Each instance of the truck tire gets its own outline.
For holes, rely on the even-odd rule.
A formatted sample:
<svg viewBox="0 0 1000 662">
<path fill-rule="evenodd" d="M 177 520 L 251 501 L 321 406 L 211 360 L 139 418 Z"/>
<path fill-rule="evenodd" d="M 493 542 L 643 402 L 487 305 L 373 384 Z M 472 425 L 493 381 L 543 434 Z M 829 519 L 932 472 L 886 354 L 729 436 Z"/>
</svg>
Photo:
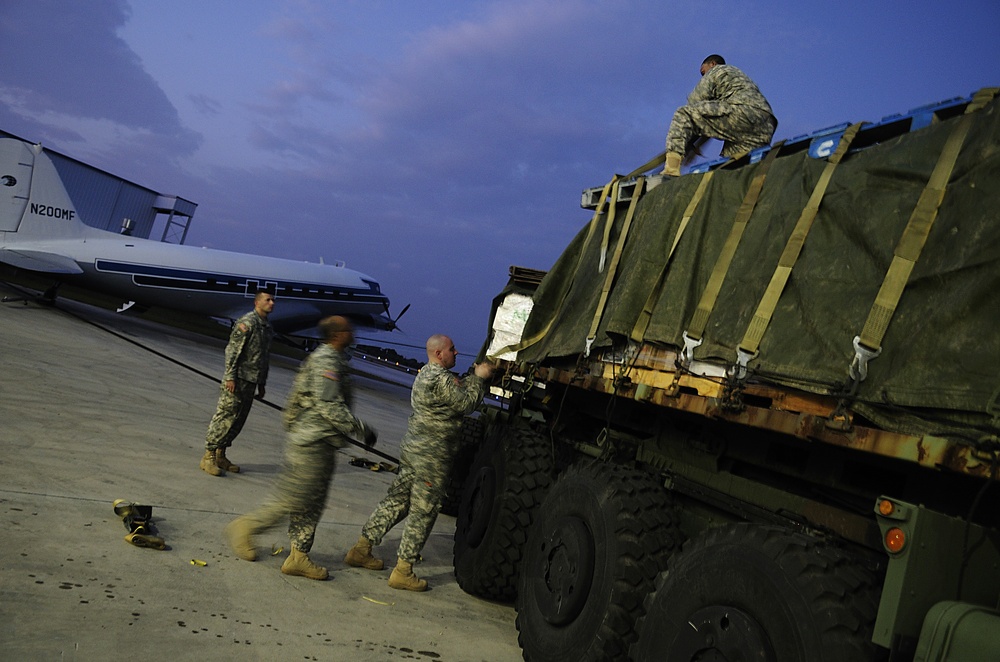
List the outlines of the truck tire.
<svg viewBox="0 0 1000 662">
<path fill-rule="evenodd" d="M 755 659 L 761 662 L 858 662 L 883 659 L 870 640 L 879 591 L 875 576 L 858 561 L 820 539 L 778 527 L 741 523 L 710 529 L 688 545 L 670 561 L 668 570 L 660 577 L 657 590 L 648 597 L 638 640 L 630 652 L 635 662 Z"/>
<path fill-rule="evenodd" d="M 525 427 L 513 427 L 499 422 L 491 427 L 469 470 L 457 519 L 454 548 L 454 564 L 457 583 L 465 592 L 484 598 L 509 602 L 514 598 L 526 535 L 535 511 L 550 483 L 553 465 L 549 440 Z"/>
<path fill-rule="evenodd" d="M 473 461 L 485 433 L 484 419 L 468 416 L 463 421 L 460 431 L 459 445 L 455 455 L 451 471 L 445 488 L 445 492 L 440 511 L 443 515 L 456 516 L 460 507 L 463 487 Z"/>
<path fill-rule="evenodd" d="M 625 660 L 629 646 L 636 638 L 635 623 L 644 611 L 644 600 L 674 549 L 679 548 L 682 538 L 677 526 L 672 501 L 660 484 L 643 472 L 597 462 L 569 467 L 557 480 L 542 503 L 529 535 L 516 603 L 518 639 L 525 660 L 580 662 L 584 660 Z"/>
</svg>

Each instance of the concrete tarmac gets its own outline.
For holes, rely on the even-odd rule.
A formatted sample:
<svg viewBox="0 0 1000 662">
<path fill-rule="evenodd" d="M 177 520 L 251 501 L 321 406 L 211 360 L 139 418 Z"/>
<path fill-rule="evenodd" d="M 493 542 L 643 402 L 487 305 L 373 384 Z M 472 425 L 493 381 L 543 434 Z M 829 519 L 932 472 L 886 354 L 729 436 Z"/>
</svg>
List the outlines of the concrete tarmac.
<svg viewBox="0 0 1000 662">
<path fill-rule="evenodd" d="M 100 660 L 129 658 L 187 660 L 520 660 L 513 607 L 472 598 L 455 584 L 452 562 L 453 517 L 440 516 L 416 570 L 433 588 L 424 594 L 393 590 L 387 584 L 402 526 L 397 526 L 376 551 L 388 568 L 377 573 L 344 565 L 343 557 L 395 475 L 349 466 L 351 457 L 380 458 L 353 446 L 343 449 L 310 558 L 329 569 L 332 579 L 322 582 L 279 573 L 289 547 L 284 525 L 258 537 L 259 561 L 245 562 L 233 555 L 221 531 L 227 522 L 261 503 L 281 466 L 284 438 L 280 411 L 257 401 L 244 430 L 227 455 L 243 470 L 218 479 L 198 470 L 206 428 L 216 406 L 225 342 L 63 299 L 53 307 L 13 302 L 0 305 L 0 660 Z M 407 387 L 359 375 L 356 379 L 356 413 L 380 431 L 379 450 L 396 457 L 410 407 Z M 134 547 L 123 540 L 127 531 L 111 507 L 116 498 L 152 506 L 153 524 L 168 546 L 164 551 Z M 293 360 L 274 356 L 265 400 L 283 406 L 297 366 Z M 17 294 L 0 282 L 0 296 Z"/>
</svg>

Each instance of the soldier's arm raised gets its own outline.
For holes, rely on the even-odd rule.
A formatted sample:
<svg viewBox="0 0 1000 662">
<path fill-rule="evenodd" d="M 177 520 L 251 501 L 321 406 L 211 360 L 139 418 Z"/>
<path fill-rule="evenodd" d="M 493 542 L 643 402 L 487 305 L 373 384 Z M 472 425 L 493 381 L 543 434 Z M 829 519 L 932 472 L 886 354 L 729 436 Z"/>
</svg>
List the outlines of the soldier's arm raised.
<svg viewBox="0 0 1000 662">
<path fill-rule="evenodd" d="M 438 385 L 438 389 L 442 396 L 443 403 L 457 413 L 464 414 L 473 410 L 481 402 L 485 389 L 485 379 L 474 373 L 460 379 L 452 375 L 445 376 Z"/>
</svg>

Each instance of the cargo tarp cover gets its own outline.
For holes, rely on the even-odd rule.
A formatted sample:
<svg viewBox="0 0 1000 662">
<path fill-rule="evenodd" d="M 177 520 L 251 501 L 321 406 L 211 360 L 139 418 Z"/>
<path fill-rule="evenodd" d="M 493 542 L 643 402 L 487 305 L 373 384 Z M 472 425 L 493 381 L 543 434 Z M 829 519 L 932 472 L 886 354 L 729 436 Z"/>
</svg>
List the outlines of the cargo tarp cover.
<svg viewBox="0 0 1000 662">
<path fill-rule="evenodd" d="M 855 408 L 886 426 L 908 432 L 933 432 L 937 421 L 989 427 L 1000 406 L 1000 107 L 995 100 L 973 114 L 970 127 L 952 171 L 938 214 L 882 341 L 881 354 L 869 363 L 867 378 L 858 385 L 854 398 Z M 958 119 L 952 118 L 847 155 L 834 172 L 810 231 L 750 367 L 750 378 L 824 394 L 842 394 L 849 386 L 848 370 L 855 354 L 853 339 L 861 333 L 905 227 Z M 774 159 L 725 279 L 693 359 L 730 365 L 737 359 L 736 350 L 771 279 L 790 234 L 827 163 L 802 151 Z M 751 181 L 763 163 L 716 171 L 673 253 L 643 341 L 678 350 Z M 645 194 L 636 210 L 594 342 L 594 349 L 625 343 L 662 270 L 681 218 L 704 174 L 668 179 Z M 529 364 L 582 354 L 608 272 L 599 272 L 605 213 L 592 233 L 586 226 L 570 244 L 535 292 L 535 306 L 521 337 L 538 335 L 555 319 L 540 340 L 520 352 L 518 360 Z M 619 205 L 606 249 L 609 261 L 621 238 L 626 205 Z"/>
</svg>

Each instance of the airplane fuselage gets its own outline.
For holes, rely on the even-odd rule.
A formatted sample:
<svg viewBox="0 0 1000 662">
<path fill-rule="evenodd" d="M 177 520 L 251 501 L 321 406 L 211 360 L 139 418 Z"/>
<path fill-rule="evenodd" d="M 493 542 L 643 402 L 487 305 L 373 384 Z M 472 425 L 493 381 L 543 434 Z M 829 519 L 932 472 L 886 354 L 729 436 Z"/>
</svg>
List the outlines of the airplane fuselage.
<svg viewBox="0 0 1000 662">
<path fill-rule="evenodd" d="M 70 259 L 80 268 L 80 273 L 61 273 L 59 279 L 147 306 L 156 306 L 225 318 L 235 319 L 252 308 L 252 300 L 258 288 L 274 292 L 278 303 L 271 317 L 272 323 L 279 332 L 291 332 L 315 325 L 317 320 L 328 314 L 347 315 L 368 326 L 379 326 L 389 302 L 377 282 L 355 271 L 342 267 L 176 245 L 103 233 L 106 237 L 91 236 L 87 239 L 21 242 L 9 246 L 0 232 L 0 246 L 7 249 L 7 262 L 16 263 L 15 255 L 59 255 Z M 31 264 L 26 262 L 19 265 L 31 269 Z"/>
<path fill-rule="evenodd" d="M 359 326 L 392 328 L 387 312 L 389 303 L 376 280 L 343 266 L 305 262 L 168 243 L 106 231 L 84 224 L 50 157 L 40 145 L 29 145 L 15 138 L 0 138 L 0 239 L 0 261 L 16 267 L 53 275 L 57 279 L 118 297 L 127 302 L 191 312 L 217 318 L 236 319 L 253 307 L 253 297 L 259 289 L 273 292 L 277 304 L 269 319 L 279 333 L 292 333 L 313 328 L 322 317 L 335 314 L 351 317 Z"/>
</svg>

